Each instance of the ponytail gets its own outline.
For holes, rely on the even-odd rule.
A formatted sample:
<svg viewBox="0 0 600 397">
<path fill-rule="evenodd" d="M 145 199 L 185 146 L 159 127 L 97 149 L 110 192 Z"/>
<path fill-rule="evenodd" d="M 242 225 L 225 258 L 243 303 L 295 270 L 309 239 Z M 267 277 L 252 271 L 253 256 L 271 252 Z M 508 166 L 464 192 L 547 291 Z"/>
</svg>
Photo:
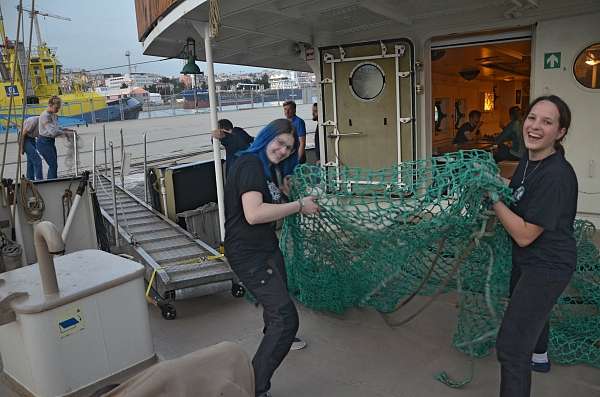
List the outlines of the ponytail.
<svg viewBox="0 0 600 397">
<path fill-rule="evenodd" d="M 565 151 L 564 147 L 561 142 L 564 137 L 564 135 L 562 139 L 560 140 L 555 141 L 554 145 L 554 149 L 562 155 L 565 156 Z"/>
</svg>

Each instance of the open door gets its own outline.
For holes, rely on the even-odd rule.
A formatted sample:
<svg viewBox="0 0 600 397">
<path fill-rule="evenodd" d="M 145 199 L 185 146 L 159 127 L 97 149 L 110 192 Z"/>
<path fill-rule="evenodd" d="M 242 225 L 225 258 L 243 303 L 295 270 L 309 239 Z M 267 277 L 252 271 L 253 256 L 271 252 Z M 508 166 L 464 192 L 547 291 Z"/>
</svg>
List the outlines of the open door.
<svg viewBox="0 0 600 397">
<path fill-rule="evenodd" d="M 320 48 L 322 80 L 324 127 L 326 147 L 326 165 L 330 167 L 359 167 L 365 169 L 378 169 L 392 167 L 404 161 L 415 159 L 414 112 L 414 81 L 412 47 L 411 43 L 405 40 L 390 40 L 324 48 Z"/>
</svg>

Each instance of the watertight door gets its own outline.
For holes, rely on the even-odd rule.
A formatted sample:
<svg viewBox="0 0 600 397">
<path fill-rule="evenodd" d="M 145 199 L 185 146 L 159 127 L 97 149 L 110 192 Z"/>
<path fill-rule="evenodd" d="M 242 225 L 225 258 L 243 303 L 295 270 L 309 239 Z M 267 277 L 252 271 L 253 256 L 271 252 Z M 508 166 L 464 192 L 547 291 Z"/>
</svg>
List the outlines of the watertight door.
<svg viewBox="0 0 600 397">
<path fill-rule="evenodd" d="M 415 155 L 413 90 L 414 82 L 412 48 L 410 42 L 403 40 L 391 40 L 324 48 L 320 49 L 322 76 L 323 103 L 327 164 L 331 167 L 341 167 L 345 166 L 372 169 L 388 168 L 407 160 L 413 160 Z"/>
</svg>

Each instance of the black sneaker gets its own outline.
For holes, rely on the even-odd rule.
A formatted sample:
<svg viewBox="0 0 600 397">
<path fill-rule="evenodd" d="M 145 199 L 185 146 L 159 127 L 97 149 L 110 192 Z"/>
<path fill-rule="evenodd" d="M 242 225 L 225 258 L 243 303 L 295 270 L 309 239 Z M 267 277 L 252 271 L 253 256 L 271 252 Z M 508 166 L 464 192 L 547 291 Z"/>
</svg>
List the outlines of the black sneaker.
<svg viewBox="0 0 600 397">
<path fill-rule="evenodd" d="M 547 373 L 550 372 L 551 368 L 551 364 L 549 361 L 544 363 L 537 363 L 532 361 L 531 363 L 531 367 L 532 371 L 543 373 Z"/>
</svg>

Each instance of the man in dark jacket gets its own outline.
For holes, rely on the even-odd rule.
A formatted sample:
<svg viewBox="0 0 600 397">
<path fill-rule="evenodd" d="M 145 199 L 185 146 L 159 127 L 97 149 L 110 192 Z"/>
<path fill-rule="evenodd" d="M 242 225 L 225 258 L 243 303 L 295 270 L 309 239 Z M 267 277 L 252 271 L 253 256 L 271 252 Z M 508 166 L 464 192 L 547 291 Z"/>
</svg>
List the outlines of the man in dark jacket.
<svg viewBox="0 0 600 397">
<path fill-rule="evenodd" d="M 234 127 L 231 121 L 227 119 L 222 119 L 218 121 L 218 129 L 213 131 L 212 135 L 214 139 L 219 139 L 221 143 L 225 148 L 226 152 L 226 177 L 237 157 L 235 153 L 247 149 L 254 140 L 254 138 L 248 134 L 245 130 L 239 127 Z"/>
</svg>

